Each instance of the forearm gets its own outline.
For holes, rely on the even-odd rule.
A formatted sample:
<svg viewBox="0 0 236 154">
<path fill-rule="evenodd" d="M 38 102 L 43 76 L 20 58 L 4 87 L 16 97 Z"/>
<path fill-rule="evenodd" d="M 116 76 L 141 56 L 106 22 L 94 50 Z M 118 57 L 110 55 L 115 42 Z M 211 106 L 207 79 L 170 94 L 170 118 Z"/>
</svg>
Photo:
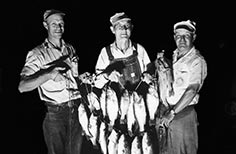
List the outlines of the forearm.
<svg viewBox="0 0 236 154">
<path fill-rule="evenodd" d="M 20 82 L 18 86 L 18 90 L 22 93 L 22 92 L 26 92 L 31 91 L 35 89 L 50 79 L 51 79 L 51 75 L 50 74 L 45 72 L 46 71 L 40 71 L 32 75 L 28 76 L 22 77 Z"/>
<path fill-rule="evenodd" d="M 180 112 L 182 110 L 191 103 L 191 102 L 196 95 L 197 93 L 197 89 L 198 91 L 199 85 L 197 84 L 193 84 L 195 85 L 190 85 L 186 90 L 183 95 L 177 103 L 173 108 L 172 110 L 176 113 Z"/>
</svg>

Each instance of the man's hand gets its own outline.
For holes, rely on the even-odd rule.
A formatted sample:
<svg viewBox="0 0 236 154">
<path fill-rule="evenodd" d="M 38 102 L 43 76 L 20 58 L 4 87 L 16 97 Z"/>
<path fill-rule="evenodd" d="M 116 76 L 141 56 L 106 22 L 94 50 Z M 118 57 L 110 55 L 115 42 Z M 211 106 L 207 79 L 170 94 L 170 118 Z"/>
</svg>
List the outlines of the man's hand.
<svg viewBox="0 0 236 154">
<path fill-rule="evenodd" d="M 119 82 L 119 77 L 122 75 L 117 71 L 113 71 L 108 77 L 108 79 L 112 82 Z"/>
<path fill-rule="evenodd" d="M 83 84 L 84 83 L 91 84 L 92 80 L 92 78 L 89 72 L 85 72 L 85 73 L 79 75 L 79 78 Z"/>
<path fill-rule="evenodd" d="M 153 77 L 148 73 L 144 73 L 142 79 L 142 81 L 146 82 L 148 84 L 152 82 L 153 81 Z"/>
<path fill-rule="evenodd" d="M 65 80 L 65 77 L 59 72 L 64 70 L 67 68 L 59 67 L 55 67 L 55 69 L 54 67 L 50 73 L 52 81 L 53 79 L 56 83 L 57 82 L 64 80 Z"/>
<path fill-rule="evenodd" d="M 172 110 L 165 115 L 163 117 L 161 121 L 161 123 L 162 123 L 167 127 L 169 127 L 170 124 L 174 118 L 175 114 L 176 113 Z"/>
</svg>

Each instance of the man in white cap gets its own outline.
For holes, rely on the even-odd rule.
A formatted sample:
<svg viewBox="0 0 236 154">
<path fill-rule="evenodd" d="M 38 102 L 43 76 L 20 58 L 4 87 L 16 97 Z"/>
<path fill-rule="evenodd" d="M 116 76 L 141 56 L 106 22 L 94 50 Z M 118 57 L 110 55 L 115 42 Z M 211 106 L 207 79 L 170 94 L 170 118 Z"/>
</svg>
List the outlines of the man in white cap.
<svg viewBox="0 0 236 154">
<path fill-rule="evenodd" d="M 102 74 L 97 77 L 97 81 L 95 82 L 95 86 L 101 88 L 109 81 L 115 82 L 119 83 L 121 87 L 126 88 L 129 86 L 134 87 L 140 82 L 141 75 L 147 68 L 147 66 L 150 62 L 149 56 L 143 46 L 136 42 L 132 42 L 130 38 L 133 27 L 131 20 L 124 12 L 120 12 L 122 13 L 117 13 L 110 18 L 110 22 L 111 24 L 110 28 L 115 37 L 115 41 L 107 46 L 102 48 L 97 61 L 95 69 L 97 74 Z M 105 70 L 109 64 L 113 63 L 116 61 L 120 61 L 125 62 L 125 68 L 121 71 L 117 70 L 112 70 L 112 72 L 102 73 Z"/>
<path fill-rule="evenodd" d="M 164 153 L 173 154 L 197 154 L 198 144 L 198 136 L 197 127 L 198 125 L 197 114 L 194 108 L 198 102 L 199 98 L 199 92 L 202 86 L 207 75 L 207 66 L 206 62 L 203 57 L 193 44 L 193 43 L 196 38 L 196 26 L 195 22 L 188 20 L 179 22 L 174 25 L 174 38 L 177 48 L 173 53 L 172 65 L 173 71 L 174 76 L 173 87 L 174 94 L 166 99 L 169 104 L 165 104 L 169 109 L 163 117 L 162 122 L 169 130 L 167 142 L 167 151 Z"/>
<path fill-rule="evenodd" d="M 64 19 L 65 13 L 58 10 L 51 9 L 46 11 L 43 16 L 43 23 L 48 35 L 44 42 L 28 52 L 25 63 L 21 72 L 21 79 L 18 88 L 21 93 L 31 91 L 38 88 L 40 98 L 47 107 L 47 112 L 43 124 L 43 128 L 44 136 L 48 151 L 48 154 L 79 154 L 80 152 L 82 141 L 82 134 L 81 127 L 78 121 L 77 107 L 80 101 L 81 96 L 78 90 L 77 82 L 78 76 L 78 57 L 73 46 L 61 39 L 64 32 Z"/>
</svg>

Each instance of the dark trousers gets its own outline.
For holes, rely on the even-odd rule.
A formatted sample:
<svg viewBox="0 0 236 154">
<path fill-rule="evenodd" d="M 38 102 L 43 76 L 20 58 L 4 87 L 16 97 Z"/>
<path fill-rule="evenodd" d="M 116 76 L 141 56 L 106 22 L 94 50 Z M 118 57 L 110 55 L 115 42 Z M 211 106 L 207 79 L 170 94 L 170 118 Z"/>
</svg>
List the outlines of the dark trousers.
<svg viewBox="0 0 236 154">
<path fill-rule="evenodd" d="M 78 114 L 77 105 L 73 105 L 72 107 L 67 106 L 69 105 L 66 105 L 62 106 L 48 106 L 48 111 L 43 122 L 43 128 L 45 141 L 48 149 L 48 154 L 80 154 L 83 136 L 82 135 L 82 129 L 79 123 L 78 118 Z"/>
</svg>

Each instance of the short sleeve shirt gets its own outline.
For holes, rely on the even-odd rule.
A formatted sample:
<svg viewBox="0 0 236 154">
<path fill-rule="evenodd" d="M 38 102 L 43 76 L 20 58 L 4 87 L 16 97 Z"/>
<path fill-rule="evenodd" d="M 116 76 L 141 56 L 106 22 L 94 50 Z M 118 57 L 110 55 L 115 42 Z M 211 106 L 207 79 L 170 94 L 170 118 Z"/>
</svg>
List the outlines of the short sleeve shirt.
<svg viewBox="0 0 236 154">
<path fill-rule="evenodd" d="M 179 100 L 182 96 L 189 85 L 194 84 L 199 84 L 200 88 L 198 90 L 201 88 L 207 75 L 207 65 L 205 60 L 198 50 L 196 50 L 194 46 L 188 53 L 179 59 L 177 61 L 177 50 L 174 51 L 173 58 L 173 64 L 174 84 L 173 82 L 174 95 L 173 95 L 168 98 L 167 99 L 170 105 L 175 105 Z M 189 105 L 198 104 L 199 94 L 197 94 Z"/>
<path fill-rule="evenodd" d="M 138 60 L 140 65 L 141 71 L 142 72 L 146 71 L 147 67 L 147 64 L 151 63 L 149 57 L 144 47 L 139 44 L 137 44 L 137 49 L 133 46 L 131 42 L 130 41 L 129 47 L 126 51 L 125 53 L 124 53 L 117 48 L 115 44 L 115 43 L 110 44 L 111 50 L 112 56 L 113 54 L 114 59 L 120 58 L 124 58 L 128 57 L 132 55 L 134 50 L 136 50 L 138 53 Z M 98 58 L 95 68 L 96 73 L 98 74 L 102 72 L 110 63 L 110 62 L 105 46 L 101 51 Z M 106 82 L 108 81 L 101 76 L 100 76 L 98 80 L 98 84 L 99 84 L 103 85 L 105 81 Z"/>
<path fill-rule="evenodd" d="M 63 40 L 63 45 L 61 49 L 61 50 L 55 48 L 46 38 L 45 42 L 40 45 L 36 47 L 27 53 L 25 64 L 21 72 L 21 76 L 28 76 L 32 74 L 33 74 L 41 69 L 45 69 L 49 67 L 49 63 L 54 61 L 58 59 L 63 56 L 68 55 L 68 57 L 66 60 L 70 61 L 70 57 L 73 57 L 76 53 L 75 54 L 75 49 L 70 44 L 66 44 Z M 57 82 L 53 80 L 49 80 L 44 83 L 38 87 L 39 93 L 41 100 L 42 100 L 54 103 L 54 104 L 58 104 L 81 97 L 78 95 L 73 94 L 68 90 L 71 89 L 78 89 L 77 86 L 75 79 L 72 74 L 72 71 L 69 69 L 66 73 L 62 74 L 65 76 L 65 80 Z"/>
</svg>

